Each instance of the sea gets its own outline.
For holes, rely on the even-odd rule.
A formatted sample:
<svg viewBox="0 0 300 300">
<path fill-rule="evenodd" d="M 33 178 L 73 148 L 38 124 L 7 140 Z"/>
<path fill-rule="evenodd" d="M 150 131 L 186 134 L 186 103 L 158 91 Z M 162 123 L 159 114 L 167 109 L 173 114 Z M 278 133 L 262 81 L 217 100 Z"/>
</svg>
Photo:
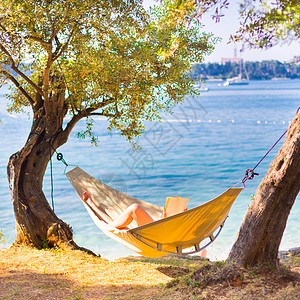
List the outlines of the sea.
<svg viewBox="0 0 300 300">
<path fill-rule="evenodd" d="M 136 152 L 127 141 L 116 132 L 107 131 L 108 122 L 103 118 L 96 118 L 93 127 L 94 134 L 99 137 L 98 146 L 91 146 L 90 139 L 78 139 L 76 134 L 86 128 L 84 119 L 75 127 L 67 143 L 58 149 L 67 163 L 68 167 L 54 157 L 52 161 L 52 177 L 50 166 L 46 171 L 43 184 L 44 191 L 56 214 L 72 227 L 75 241 L 78 245 L 88 248 L 105 258 L 111 260 L 136 254 L 103 234 L 92 221 L 65 175 L 65 171 L 74 166 L 79 166 L 94 177 L 115 188 L 136 198 L 163 206 L 167 196 L 178 196 L 190 198 L 188 208 L 192 208 L 214 198 L 231 186 L 240 182 L 244 177 L 246 169 L 253 168 L 288 127 L 300 104 L 300 80 L 288 80 L 250 81 L 250 85 L 238 86 L 223 86 L 222 82 L 207 82 L 206 86 L 209 90 L 196 98 L 186 98 L 183 104 L 174 106 L 171 114 L 162 114 L 161 122 L 147 122 L 145 132 L 136 142 L 143 148 Z M 3 86 L 0 90 L 0 140 L 0 226 L 7 241 L 0 247 L 9 247 L 14 241 L 16 236 L 14 216 L 7 179 L 7 163 L 10 156 L 22 148 L 31 129 L 30 114 L 9 114 L 6 110 L 8 86 Z M 246 187 L 233 205 L 222 231 L 214 243 L 207 248 L 209 260 L 225 260 L 233 244 L 256 189 L 268 170 L 269 166 L 283 144 L 283 138 L 255 170 L 259 175 L 250 181 L 246 181 Z M 300 246 L 300 197 L 298 196 L 291 211 L 279 250 L 285 250 Z"/>
</svg>

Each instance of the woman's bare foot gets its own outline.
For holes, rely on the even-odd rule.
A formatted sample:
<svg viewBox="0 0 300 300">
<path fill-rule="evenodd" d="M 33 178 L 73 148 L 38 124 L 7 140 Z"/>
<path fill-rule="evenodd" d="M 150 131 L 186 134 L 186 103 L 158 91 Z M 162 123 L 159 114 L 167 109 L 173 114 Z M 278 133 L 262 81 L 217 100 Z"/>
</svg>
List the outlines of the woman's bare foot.
<svg viewBox="0 0 300 300">
<path fill-rule="evenodd" d="M 84 192 L 82 196 L 82 200 L 89 206 L 100 220 L 106 222 L 104 223 L 108 223 L 105 219 L 104 215 L 103 217 L 103 212 L 97 207 L 91 198 L 91 196 L 86 192 Z"/>
<path fill-rule="evenodd" d="M 87 202 L 87 201 L 90 197 L 90 195 L 86 192 L 84 192 L 82 198 L 83 201 L 86 202 Z"/>
</svg>

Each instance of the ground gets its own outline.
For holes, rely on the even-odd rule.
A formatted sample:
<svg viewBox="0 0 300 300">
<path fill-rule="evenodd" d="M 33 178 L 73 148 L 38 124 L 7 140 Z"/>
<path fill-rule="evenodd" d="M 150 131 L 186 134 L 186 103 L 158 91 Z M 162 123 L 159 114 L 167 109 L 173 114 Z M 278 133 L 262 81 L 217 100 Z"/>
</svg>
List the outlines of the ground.
<svg viewBox="0 0 300 300">
<path fill-rule="evenodd" d="M 104 299 L 300 299 L 300 258 L 299 254 L 284 260 L 284 264 L 277 271 L 269 267 L 261 269 L 244 269 L 222 262 L 212 262 L 198 258 L 177 258 L 173 256 L 169 256 L 159 259 L 148 259 L 140 257 L 129 257 L 112 261 L 86 254 L 79 251 L 43 250 L 38 250 L 23 246 L 0 250 L 0 299 Z"/>
</svg>

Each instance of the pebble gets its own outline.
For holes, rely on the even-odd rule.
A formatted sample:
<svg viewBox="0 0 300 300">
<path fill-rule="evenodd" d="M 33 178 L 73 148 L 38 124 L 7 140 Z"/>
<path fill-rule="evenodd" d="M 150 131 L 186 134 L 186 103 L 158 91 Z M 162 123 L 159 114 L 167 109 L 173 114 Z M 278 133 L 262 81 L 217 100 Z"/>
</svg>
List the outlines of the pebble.
<svg viewBox="0 0 300 300">
<path fill-rule="evenodd" d="M 300 247 L 294 247 L 296 248 L 292 248 L 286 251 L 286 250 L 283 251 L 279 251 L 278 256 L 279 259 L 283 261 L 289 260 L 291 256 L 294 256 L 300 254 Z"/>
</svg>

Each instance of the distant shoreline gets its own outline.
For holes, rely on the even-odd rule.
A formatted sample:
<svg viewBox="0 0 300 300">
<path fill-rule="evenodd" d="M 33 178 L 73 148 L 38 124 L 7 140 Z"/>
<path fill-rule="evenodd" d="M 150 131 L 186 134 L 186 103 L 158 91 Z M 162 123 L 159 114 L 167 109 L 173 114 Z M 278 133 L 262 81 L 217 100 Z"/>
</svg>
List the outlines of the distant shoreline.
<svg viewBox="0 0 300 300">
<path fill-rule="evenodd" d="M 246 61 L 243 62 L 243 73 L 247 73 L 250 80 L 284 80 L 295 79 L 300 78 L 300 64 L 286 63 L 282 63 L 278 61 L 271 60 L 269 61 L 256 62 Z M 194 64 L 190 73 L 190 77 L 195 80 L 204 80 L 209 81 L 214 80 L 224 80 L 238 76 L 241 72 L 241 67 L 240 63 L 227 61 L 229 62 L 217 63 L 200 63 Z"/>
<path fill-rule="evenodd" d="M 299 80 L 300 78 L 283 78 L 273 77 L 275 78 L 263 79 L 250 79 L 253 81 L 261 81 L 266 80 L 270 81 L 285 80 L 297 80 L 297 79 Z M 206 78 L 208 79 L 203 78 L 202 80 L 208 82 L 221 82 L 226 81 L 227 78 Z"/>
</svg>

